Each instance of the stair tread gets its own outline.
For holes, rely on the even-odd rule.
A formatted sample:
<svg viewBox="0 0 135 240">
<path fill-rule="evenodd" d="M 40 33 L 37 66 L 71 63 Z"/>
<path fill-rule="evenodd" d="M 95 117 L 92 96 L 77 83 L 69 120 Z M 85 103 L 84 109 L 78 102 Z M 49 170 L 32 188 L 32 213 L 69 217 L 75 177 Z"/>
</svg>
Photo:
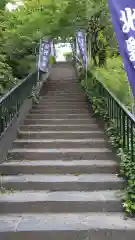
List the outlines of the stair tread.
<svg viewBox="0 0 135 240">
<path fill-rule="evenodd" d="M 89 127 L 93 126 L 97 126 L 98 129 L 98 125 L 93 123 L 87 124 L 63 124 L 59 125 L 55 124 L 40 124 L 36 123 L 38 124 L 30 124 L 27 126 L 31 127 L 29 126 L 38 127 L 42 126 L 49 127 L 55 127 L 59 126 L 57 127 L 62 126 L 66 126 L 64 127 L 71 126 L 76 127 L 77 126 L 81 127 L 85 126 Z M 19 127 L 25 127 L 28 125 L 22 125 Z"/>
<path fill-rule="evenodd" d="M 69 120 L 69 121 L 81 121 L 82 120 L 82 121 L 90 121 L 93 120 L 94 121 L 95 119 L 90 119 L 89 117 L 88 118 L 82 118 L 82 119 L 80 118 L 79 119 L 77 118 L 77 119 L 68 119 L 68 118 L 61 118 L 61 119 L 59 118 L 59 119 L 55 118 L 52 119 L 51 117 L 50 119 L 38 118 L 38 119 L 35 119 L 35 118 L 33 120 L 44 120 L 44 121 L 47 121 L 50 120 L 50 121 L 64 121 L 64 120 Z M 29 118 L 26 118 L 26 120 L 30 120 Z M 32 120 L 32 119 L 31 120 Z"/>
<path fill-rule="evenodd" d="M 21 161 L 17 161 L 5 162 L 0 165 L 0 167 L 3 166 L 34 166 L 65 166 L 93 166 L 91 165 L 100 166 L 107 166 L 118 165 L 117 162 L 116 162 L 112 160 L 82 160 L 84 161 L 76 160 L 69 161 L 55 160 L 38 160 L 37 158 L 37 161 L 29 161 L 25 160 Z"/>
<path fill-rule="evenodd" d="M 24 175 L 19 174 L 21 175 L 16 175 L 14 176 L 10 175 L 6 176 L 2 176 L 2 182 L 40 182 L 71 182 L 69 183 L 76 182 L 113 182 L 123 182 L 125 181 L 121 178 L 120 178 L 115 174 L 73 174 L 67 174 L 63 175 L 57 174 L 22 174 Z"/>
<path fill-rule="evenodd" d="M 74 152 L 72 153 L 77 152 L 85 153 L 88 152 L 86 153 L 97 152 L 95 153 L 100 152 L 98 153 L 103 152 L 110 152 L 112 151 L 107 148 L 78 148 L 80 149 L 76 148 L 54 148 L 46 149 L 40 148 L 42 149 L 38 148 L 36 149 L 30 148 L 14 148 L 10 150 L 9 153 L 20 152 L 34 152 L 39 153 L 37 152 L 41 153 L 39 152 L 43 153 L 41 152 L 45 153 L 43 152 L 52 153 L 61 153 L 61 152 L 63 153 L 72 152 L 70 153 Z"/>
<path fill-rule="evenodd" d="M 60 201 L 70 202 L 74 201 L 77 202 L 81 201 L 85 202 L 90 201 L 103 201 L 101 202 L 108 201 L 121 201 L 122 191 L 118 190 L 95 191 L 88 191 L 90 192 L 82 191 L 61 191 L 57 192 L 45 191 L 37 191 L 33 190 L 35 191 L 14 191 L 12 192 L 8 191 L 3 194 L 0 193 L 0 203 L 5 202 L 26 202 L 47 201 L 51 201 L 62 202 Z"/>
<path fill-rule="evenodd" d="M 102 138 L 92 139 L 88 138 L 90 139 L 24 139 L 26 138 L 20 139 L 19 138 L 14 141 L 16 143 L 21 143 L 25 142 L 23 143 L 28 142 L 28 143 L 31 142 L 29 143 L 35 142 L 33 143 L 38 142 L 36 143 L 40 142 L 45 143 L 49 143 L 56 142 L 57 144 L 57 142 L 61 143 L 59 142 L 64 143 L 62 142 L 69 143 L 81 143 L 96 142 L 106 142 L 106 140 Z"/>
<path fill-rule="evenodd" d="M 126 219 L 126 221 L 123 213 L 99 213 L 101 212 L 95 213 L 87 212 L 85 213 L 60 213 L 54 214 L 54 213 L 32 214 L 25 213 L 21 214 L 14 214 L 0 215 L 0 232 L 18 232 L 20 231 L 25 232 L 36 231 L 34 232 L 47 231 L 79 231 L 79 232 L 83 230 L 106 229 L 106 230 L 110 229 L 125 230 L 131 230 L 135 231 L 135 220 L 133 219 Z"/>
<path fill-rule="evenodd" d="M 31 130 L 27 131 L 25 129 L 25 131 L 23 130 L 19 130 L 20 133 L 76 133 L 80 134 L 81 133 L 87 133 L 85 134 L 89 133 L 87 134 L 96 133 L 94 132 L 99 133 L 105 133 L 103 131 L 99 130 L 94 129 L 96 130 L 92 131 L 83 131 L 85 130 L 79 131 L 80 130 L 76 131 L 70 130 L 65 131 L 67 130 L 58 130 L 60 131 L 55 130 L 51 131 L 53 130 L 47 131 L 35 131 Z"/>
</svg>

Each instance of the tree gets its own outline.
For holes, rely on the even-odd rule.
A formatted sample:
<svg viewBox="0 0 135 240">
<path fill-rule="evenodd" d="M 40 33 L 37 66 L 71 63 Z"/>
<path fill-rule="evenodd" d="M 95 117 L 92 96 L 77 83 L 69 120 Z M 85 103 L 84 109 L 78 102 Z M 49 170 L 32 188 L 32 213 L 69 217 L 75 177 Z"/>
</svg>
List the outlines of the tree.
<svg viewBox="0 0 135 240">
<path fill-rule="evenodd" d="M 54 38 L 55 42 L 63 41 L 71 42 L 72 48 L 75 49 L 75 40 L 76 30 L 84 30 L 87 34 L 87 43 L 91 41 L 91 52 L 95 65 L 104 65 L 107 53 L 111 49 L 114 42 L 117 42 L 111 40 L 116 38 L 115 37 L 110 18 L 107 4 L 107 0 L 31 0 L 24 0 L 22 6 L 20 6 L 15 10 L 11 12 L 5 9 L 6 1 L 0 1 L 0 23 L 0 60 L 1 64 L 0 71 L 4 72 L 6 68 L 6 74 L 9 73 L 10 78 L 7 78 L 7 85 L 3 84 L 4 89 L 9 87 L 14 83 L 13 78 L 21 79 L 29 74 L 36 67 L 36 54 L 40 39 L 44 37 Z"/>
</svg>

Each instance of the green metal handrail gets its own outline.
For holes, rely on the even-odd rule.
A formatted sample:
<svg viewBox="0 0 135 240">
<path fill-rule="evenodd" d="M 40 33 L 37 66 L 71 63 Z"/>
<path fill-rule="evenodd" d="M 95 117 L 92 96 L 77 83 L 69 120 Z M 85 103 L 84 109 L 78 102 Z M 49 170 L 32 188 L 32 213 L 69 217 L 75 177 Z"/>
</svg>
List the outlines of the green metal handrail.
<svg viewBox="0 0 135 240">
<path fill-rule="evenodd" d="M 94 77 L 92 77 L 92 85 L 94 85 L 98 94 L 98 96 L 102 98 L 103 97 L 105 105 L 105 109 L 107 116 L 108 120 L 113 122 L 115 123 L 117 136 L 119 136 L 121 140 L 121 146 L 130 156 L 132 160 L 135 160 L 135 144 L 134 146 L 135 138 L 135 118 L 119 100 L 108 90 L 104 84 L 99 81 Z"/>
<path fill-rule="evenodd" d="M 22 81 L 12 89 L 0 99 L 0 136 L 4 133 L 7 128 L 11 123 L 14 118 L 19 112 L 19 110 L 24 101 L 25 100 L 31 95 L 33 87 L 35 87 L 37 84 L 38 79 L 37 78 L 37 72 L 33 73 L 28 76 Z"/>
<path fill-rule="evenodd" d="M 94 88 L 94 89 L 99 98 L 103 98 L 104 100 L 104 106 L 108 121 L 114 123 L 117 136 L 121 139 L 121 148 L 126 152 L 127 152 L 133 162 L 135 159 L 135 116 L 130 112 L 128 110 L 109 90 L 106 86 L 95 78 L 89 70 L 87 73 L 89 78 L 91 79 L 90 84 L 91 82 L 91 90 L 93 86 Z M 83 75 L 84 74 L 84 70 L 82 65 L 81 67 L 82 69 L 79 73 L 81 77 L 81 71 Z M 77 61 L 78 63 L 78 59 L 76 59 Z"/>
</svg>

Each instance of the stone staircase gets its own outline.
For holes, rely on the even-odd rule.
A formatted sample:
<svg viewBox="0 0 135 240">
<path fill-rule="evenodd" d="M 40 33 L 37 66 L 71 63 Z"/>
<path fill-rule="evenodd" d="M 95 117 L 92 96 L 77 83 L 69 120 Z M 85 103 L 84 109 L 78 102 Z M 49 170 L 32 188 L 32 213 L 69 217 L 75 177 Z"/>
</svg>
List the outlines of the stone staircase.
<svg viewBox="0 0 135 240">
<path fill-rule="evenodd" d="M 125 220 L 122 210 L 121 194 L 124 184 L 123 180 L 117 177 L 118 169 L 118 165 L 112 152 L 109 147 L 103 131 L 99 127 L 96 121 L 89 111 L 87 102 L 83 91 L 75 78 L 75 73 L 71 65 L 63 64 L 59 64 L 54 67 L 51 72 L 51 76 L 52 80 L 43 88 L 41 93 L 42 97 L 39 104 L 34 106 L 19 131 L 18 137 L 13 144 L 13 148 L 9 152 L 8 160 L 0 165 L 2 191 L 0 197 L 0 240 L 22 240 L 26 239 L 35 240 L 39 239 L 42 240 L 83 240 L 133 240 L 135 233 L 135 221 L 132 219 Z"/>
</svg>

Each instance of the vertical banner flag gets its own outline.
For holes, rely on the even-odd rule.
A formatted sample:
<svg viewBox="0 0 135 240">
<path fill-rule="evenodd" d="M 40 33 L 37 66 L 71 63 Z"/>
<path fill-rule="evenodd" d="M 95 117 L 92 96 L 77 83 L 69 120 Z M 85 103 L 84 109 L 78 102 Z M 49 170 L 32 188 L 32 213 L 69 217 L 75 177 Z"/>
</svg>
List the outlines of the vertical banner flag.
<svg viewBox="0 0 135 240">
<path fill-rule="evenodd" d="M 76 33 L 77 42 L 79 47 L 80 53 L 81 54 L 84 66 L 86 66 L 87 61 L 86 52 L 86 47 L 85 36 L 83 32 L 79 31 Z"/>
<path fill-rule="evenodd" d="M 128 79 L 132 89 L 133 95 L 135 98 L 135 0 L 109 0 L 109 6 L 112 17 L 112 20 L 116 34 L 117 40 L 119 44 L 120 53 L 123 58 L 124 66 L 127 73 Z"/>
<path fill-rule="evenodd" d="M 38 67 L 41 71 L 46 72 L 47 68 L 48 68 L 49 58 L 49 57 L 51 53 L 51 47 L 52 41 L 50 40 L 44 40 L 46 41 L 42 41 L 40 45 L 39 58 L 39 62 Z"/>
</svg>

